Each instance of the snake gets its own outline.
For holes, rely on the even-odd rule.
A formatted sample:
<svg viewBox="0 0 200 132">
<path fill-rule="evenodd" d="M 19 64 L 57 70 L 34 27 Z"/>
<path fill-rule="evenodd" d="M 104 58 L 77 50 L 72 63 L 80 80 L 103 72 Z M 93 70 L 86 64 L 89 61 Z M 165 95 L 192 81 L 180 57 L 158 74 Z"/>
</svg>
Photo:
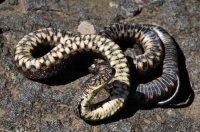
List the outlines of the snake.
<svg viewBox="0 0 200 132">
<path fill-rule="evenodd" d="M 135 56 L 132 58 L 133 64 L 134 65 L 136 70 L 141 74 L 143 74 L 147 73 L 151 70 L 155 68 L 160 63 L 163 56 L 163 50 L 162 45 L 158 36 L 157 35 L 157 34 L 141 25 L 137 24 L 116 23 L 115 23 L 113 24 L 111 24 L 105 27 L 104 28 L 103 30 L 99 31 L 98 35 L 108 38 L 115 42 L 118 40 L 122 39 L 126 40 L 129 39 L 135 43 L 139 43 L 142 47 L 144 51 L 144 53 L 140 55 Z M 125 45 L 127 44 L 122 43 Z"/>
<path fill-rule="evenodd" d="M 101 89 L 105 88 L 114 76 L 116 72 L 115 69 L 109 66 L 102 65 L 102 68 L 94 68 L 98 71 L 93 71 L 94 74 L 95 75 L 87 79 L 81 88 L 83 90 L 79 90 L 76 94 L 72 101 L 73 110 L 76 115 L 81 118 L 87 121 L 91 121 L 92 120 L 88 120 L 88 116 L 95 116 L 90 114 L 89 114 L 86 116 L 82 115 L 82 113 L 88 113 L 84 110 L 86 110 L 86 108 L 90 107 L 90 109 L 95 110 L 95 108 L 97 112 L 103 111 L 98 108 L 101 108 L 101 103 L 99 103 L 91 105 L 91 102 L 92 100 Z M 100 120 L 101 119 L 100 114 L 96 114 L 95 117 L 96 118 Z M 109 98 L 105 100 L 103 101 L 106 102 L 110 100 Z M 86 96 L 81 96 L 84 94 Z M 118 105 L 114 106 L 117 107 L 117 106 Z M 97 110 L 101 110 L 99 111 Z"/>
<path fill-rule="evenodd" d="M 133 35 L 132 31 L 136 29 L 134 28 L 139 26 L 141 30 L 146 28 L 155 33 L 159 38 L 163 44 L 165 51 L 163 63 L 163 68 L 162 75 L 156 79 L 146 83 L 136 84 L 135 84 L 133 93 L 132 91 L 129 99 L 136 103 L 142 104 L 147 103 L 151 103 L 156 102 L 157 105 L 164 105 L 168 104 L 172 101 L 173 101 L 177 94 L 178 94 L 180 87 L 180 80 L 178 68 L 178 58 L 176 46 L 172 38 L 168 33 L 166 30 L 159 26 L 151 25 L 145 24 L 147 25 L 139 25 L 131 23 L 115 23 L 107 26 L 102 30 L 98 33 L 98 34 L 110 39 L 115 42 L 120 39 L 133 39 Z M 155 60 L 154 62 L 159 62 L 162 55 L 160 51 L 162 51 L 162 49 L 160 45 L 151 45 L 155 47 L 156 48 L 151 48 L 152 52 L 148 52 L 146 47 L 148 47 L 149 46 L 141 45 L 142 46 L 144 50 L 144 54 L 139 55 L 132 58 L 135 69 L 136 69 L 141 72 L 147 72 L 152 69 L 156 67 L 158 63 L 153 63 L 156 65 L 152 66 L 152 62 L 148 60 L 151 58 L 151 54 L 153 54 L 155 59 L 157 54 L 158 61 Z M 173 92 L 174 92 L 171 96 L 170 98 L 169 94 Z M 143 38 L 142 34 L 140 37 Z M 166 97 L 169 96 L 169 98 Z M 137 36 L 139 35 L 134 35 Z M 146 63 L 149 62 L 151 63 Z M 139 64 L 141 63 L 142 65 Z"/>
<path fill-rule="evenodd" d="M 92 107 L 93 105 L 86 107 L 82 106 L 80 112 L 81 110 L 81 117 L 86 120 L 91 121 L 101 120 L 110 117 L 120 111 L 123 107 L 127 101 L 130 89 L 130 71 L 128 67 L 128 63 L 127 59 L 124 55 L 123 52 L 119 46 L 109 39 L 106 38 L 99 35 L 87 35 L 73 36 L 73 34 L 69 32 L 58 29 L 46 28 L 47 29 L 42 29 L 32 32 L 25 36 L 20 40 L 16 46 L 15 51 L 15 55 L 14 59 L 16 64 L 16 67 L 28 78 L 36 80 L 49 78 L 56 75 L 63 71 L 63 70 L 73 59 L 77 54 L 80 58 L 84 55 L 90 56 L 89 52 L 95 53 L 110 62 L 110 66 L 116 70 L 115 74 L 113 78 L 114 84 L 115 89 L 113 91 L 111 96 L 106 101 L 99 104 L 100 107 Z M 34 53 L 40 48 L 47 43 L 52 45 L 55 43 L 53 48 L 48 53 L 43 56 L 39 57 L 35 57 Z M 87 95 L 83 95 L 84 101 L 88 101 Z"/>
<path fill-rule="evenodd" d="M 101 34 L 97 35 L 75 35 L 70 32 L 58 29 L 50 28 L 45 28 L 30 33 L 22 38 L 15 47 L 15 53 L 14 60 L 17 68 L 21 72 L 28 78 L 37 80 L 50 78 L 62 72 L 77 54 L 81 58 L 81 54 L 90 56 L 90 52 L 97 54 L 109 62 L 110 66 L 115 69 L 105 69 L 99 71 L 98 74 L 86 81 L 83 87 L 84 91 L 79 104 L 79 116 L 85 120 L 92 121 L 102 120 L 112 116 L 119 112 L 126 104 L 130 91 L 130 73 L 128 61 L 120 47 L 110 39 Z M 130 36 L 141 44 L 144 49 L 144 54 L 140 56 L 136 56 L 133 62 L 140 73 L 144 73 L 156 67 L 160 63 L 163 53 L 162 44 L 156 32 L 155 28 L 148 26 L 144 26 L 136 24 L 126 25 L 119 24 L 119 29 L 116 23 L 117 36 Z M 162 93 L 163 88 L 166 91 L 163 87 L 157 88 L 155 86 L 163 83 L 158 78 L 158 83 L 154 84 L 155 80 L 151 82 L 153 84 L 142 84 L 142 88 L 138 84 L 136 92 L 132 97 L 139 102 L 143 100 L 141 93 L 145 94 L 145 102 L 150 102 L 151 98 L 157 98 L 162 96 L 161 100 L 166 95 Z M 105 86 L 105 82 L 108 83 L 112 77 L 113 79 L 113 88 L 110 96 L 104 101 L 100 102 L 96 105 L 90 103 L 93 98 L 101 88 Z M 169 67 L 175 67 L 177 73 L 177 64 L 170 64 L 167 60 L 164 71 L 166 70 L 170 72 L 164 80 L 165 83 L 167 79 L 171 79 L 168 87 L 166 88 L 172 87 L 172 81 L 175 83 L 174 78 L 176 76 L 178 80 L 178 74 L 174 75 L 174 70 L 169 70 Z M 37 50 L 46 46 L 49 45 L 53 48 L 46 54 L 39 57 L 34 57 Z M 176 63 L 176 54 L 173 46 L 172 56 Z M 148 86 L 150 90 L 146 89 L 143 85 Z M 169 101 L 159 102 L 162 104 Z M 119 30 L 122 26 L 124 30 Z M 169 59 L 172 55 L 168 55 Z M 160 90 L 161 93 L 157 92 Z M 167 49 L 165 55 L 167 54 Z M 163 85 L 169 84 L 167 83 Z"/>
</svg>

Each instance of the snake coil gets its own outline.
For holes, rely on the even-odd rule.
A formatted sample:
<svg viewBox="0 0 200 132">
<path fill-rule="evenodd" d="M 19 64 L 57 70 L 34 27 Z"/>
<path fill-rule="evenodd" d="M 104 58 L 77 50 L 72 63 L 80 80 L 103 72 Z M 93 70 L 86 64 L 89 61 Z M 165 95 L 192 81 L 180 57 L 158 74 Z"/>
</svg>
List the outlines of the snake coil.
<svg viewBox="0 0 200 132">
<path fill-rule="evenodd" d="M 14 59 L 17 67 L 27 78 L 36 79 L 45 79 L 56 75 L 63 71 L 71 61 L 76 54 L 86 54 L 90 52 L 95 53 L 99 55 L 109 62 L 111 69 L 104 69 L 100 71 L 93 77 L 86 81 L 83 87 L 84 94 L 82 96 L 79 100 L 79 111 L 77 112 L 83 119 L 91 121 L 101 120 L 110 117 L 120 111 L 127 101 L 130 90 L 130 73 L 127 59 L 119 46 L 113 42 L 116 39 L 125 38 L 129 38 L 140 43 L 144 50 L 144 54 L 132 58 L 136 69 L 142 74 L 146 73 L 157 66 L 161 61 L 163 54 L 162 43 L 164 46 L 165 50 L 162 76 L 150 82 L 143 84 L 136 85 L 136 91 L 130 94 L 131 99 L 139 103 L 158 102 L 159 105 L 167 104 L 177 95 L 179 88 L 179 79 L 176 47 L 173 41 L 167 32 L 160 27 L 156 26 L 132 24 L 120 24 L 113 24 L 105 28 L 99 32 L 99 35 L 84 35 L 76 36 L 69 32 L 57 29 L 48 28 L 35 31 L 23 37 L 16 46 Z M 113 76 L 113 88 L 109 98 L 95 105 L 90 104 L 90 102 L 100 89 L 104 87 L 112 78 Z M 46 54 L 40 57 L 35 57 L 35 52 L 39 49 L 47 45 L 53 48 Z M 176 87 L 175 93 L 170 98 L 163 101 L 164 100 Z"/>
<path fill-rule="evenodd" d="M 143 103 L 148 103 L 157 102 L 158 105 L 164 105 L 170 103 L 176 96 L 178 94 L 180 82 L 179 76 L 176 46 L 173 40 L 169 34 L 162 27 L 150 25 L 142 25 L 127 23 L 118 23 L 109 25 L 99 32 L 98 34 L 110 39 L 115 42 L 120 39 L 136 39 L 140 45 L 144 48 L 144 54 L 133 57 L 133 63 L 138 71 L 143 74 L 148 72 L 152 69 L 156 67 L 160 62 L 163 54 L 162 43 L 165 51 L 163 63 L 163 69 L 161 77 L 158 78 L 150 82 L 142 84 L 135 84 L 135 88 L 136 90 L 131 93 L 130 98 L 133 102 L 142 104 Z M 161 100 L 166 98 L 171 92 L 174 92 L 172 96 L 165 100 Z M 144 34 L 140 31 L 151 31 Z M 151 41 L 153 43 L 147 43 Z M 161 40 L 162 44 L 159 42 Z M 123 43 L 124 45 L 127 43 Z"/>
</svg>

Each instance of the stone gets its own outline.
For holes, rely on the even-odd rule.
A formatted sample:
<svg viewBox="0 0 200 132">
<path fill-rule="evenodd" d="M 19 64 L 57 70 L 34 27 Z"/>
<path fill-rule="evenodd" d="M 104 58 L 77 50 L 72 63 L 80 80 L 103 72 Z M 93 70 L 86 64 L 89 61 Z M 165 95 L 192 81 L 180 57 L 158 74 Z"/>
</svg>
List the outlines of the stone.
<svg viewBox="0 0 200 132">
<path fill-rule="evenodd" d="M 90 23 L 86 21 L 82 21 L 78 27 L 77 31 L 78 29 L 78 33 L 79 32 L 84 35 L 85 34 L 95 34 L 96 32 L 96 30 L 95 30 L 93 25 Z"/>
</svg>

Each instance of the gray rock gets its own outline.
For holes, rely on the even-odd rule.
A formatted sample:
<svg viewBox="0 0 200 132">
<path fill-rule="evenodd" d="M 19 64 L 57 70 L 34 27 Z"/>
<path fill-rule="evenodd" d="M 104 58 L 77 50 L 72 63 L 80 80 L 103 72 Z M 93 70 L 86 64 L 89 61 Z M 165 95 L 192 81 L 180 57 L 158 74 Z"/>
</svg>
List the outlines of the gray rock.
<svg viewBox="0 0 200 132">
<path fill-rule="evenodd" d="M 0 89 L 2 89 L 6 87 L 6 79 L 0 79 Z"/>
<path fill-rule="evenodd" d="M 65 12 L 65 14 L 68 10 L 68 2 L 64 0 L 54 0 L 50 1 L 42 0 L 24 0 L 25 9 L 28 10 L 41 10 L 50 11 L 54 11 Z"/>
<path fill-rule="evenodd" d="M 68 132 L 65 128 L 64 130 L 60 120 L 53 120 L 51 121 L 47 121 L 42 124 L 42 126 L 35 132 L 42 132 L 40 131 L 47 132 L 64 132 L 64 131 Z"/>
<path fill-rule="evenodd" d="M 30 21 L 30 24 L 33 25 L 40 25 L 45 27 L 49 27 L 50 25 L 50 24 L 49 20 L 45 19 L 42 15 L 42 14 L 33 13 L 28 16 L 28 21 Z"/>
<path fill-rule="evenodd" d="M 18 95 L 18 101 L 23 103 L 26 104 L 27 104 L 31 105 L 34 101 L 36 95 L 35 91 L 30 90 L 26 88 L 24 89 L 22 89 Z"/>
<path fill-rule="evenodd" d="M 9 27 L 4 23 L 0 22 L 0 30 L 4 31 L 8 31 L 9 29 Z"/>
<path fill-rule="evenodd" d="M 128 18 L 133 17 L 139 13 L 141 12 L 141 7 L 134 5 L 133 6 L 129 6 L 125 7 L 121 6 L 121 8 L 118 14 L 113 18 L 112 22 L 117 22 L 123 19 L 124 19 Z"/>
<path fill-rule="evenodd" d="M 8 121 L 11 122 L 20 121 L 21 120 L 22 121 L 24 117 L 23 112 L 23 106 L 21 105 L 17 102 L 12 102 L 8 104 L 9 109 L 10 108 Z"/>
<path fill-rule="evenodd" d="M 18 0 L 8 0 L 9 4 L 13 5 L 17 5 L 18 4 Z"/>
<path fill-rule="evenodd" d="M 22 102 L 20 103 L 31 105 L 35 100 L 37 92 L 39 92 L 41 89 L 41 84 L 34 82 L 24 82 L 21 90 L 18 94 L 18 102 Z"/>
<path fill-rule="evenodd" d="M 131 132 L 132 130 L 132 124 L 129 122 L 125 122 L 119 121 L 118 123 L 112 124 L 108 126 L 110 130 L 110 131 L 121 132 Z"/>
<path fill-rule="evenodd" d="M 24 126 L 20 126 L 22 125 L 18 126 L 16 129 L 16 132 L 29 132 L 27 131 L 28 129 L 28 128 Z"/>
<path fill-rule="evenodd" d="M 49 90 L 43 93 L 42 96 L 48 101 L 54 100 L 55 101 L 60 101 L 62 103 L 70 104 L 75 92 L 75 90 L 71 89 L 67 89 L 64 93 L 57 90 Z"/>
<path fill-rule="evenodd" d="M 12 5 L 14 4 L 9 4 L 11 3 L 9 2 L 13 0 L 3 0 L 1 1 L 0 2 L 0 11 L 5 11 L 9 10 L 13 11 L 14 9 Z M 14 1 L 15 1 L 16 0 L 14 0 Z"/>
</svg>

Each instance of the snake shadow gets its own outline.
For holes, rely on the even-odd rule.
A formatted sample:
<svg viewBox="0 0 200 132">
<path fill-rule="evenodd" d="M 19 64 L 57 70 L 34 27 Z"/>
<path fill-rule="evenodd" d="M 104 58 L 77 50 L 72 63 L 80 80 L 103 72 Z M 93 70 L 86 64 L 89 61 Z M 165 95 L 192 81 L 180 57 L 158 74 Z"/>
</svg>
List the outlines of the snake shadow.
<svg viewBox="0 0 200 132">
<path fill-rule="evenodd" d="M 82 57 L 80 60 L 78 57 L 78 55 L 74 57 L 73 60 L 78 60 L 74 62 L 69 65 L 67 65 L 65 69 L 62 72 L 55 76 L 51 78 L 43 80 L 35 80 L 38 82 L 49 85 L 50 86 L 54 86 L 65 85 L 77 80 L 78 79 L 82 77 L 84 77 L 88 78 L 85 76 L 91 73 L 88 71 L 88 67 L 89 67 L 94 63 L 94 59 L 100 58 L 99 57 L 95 55 L 91 55 L 90 57 Z"/>
<path fill-rule="evenodd" d="M 0 0 L 0 4 L 4 2 L 6 0 Z"/>
<path fill-rule="evenodd" d="M 180 90 L 177 96 L 176 97 L 170 104 L 162 106 L 158 106 L 154 104 L 135 104 L 130 100 L 129 100 L 121 111 L 112 117 L 111 118 L 100 121 L 94 122 L 86 122 L 91 125 L 96 125 L 105 124 L 129 118 L 135 115 L 137 111 L 142 110 L 149 110 L 160 107 L 165 109 L 172 108 L 176 109 L 180 108 L 184 108 L 190 106 L 194 100 L 195 96 L 194 92 L 190 84 L 190 81 L 187 69 L 186 68 L 185 57 L 182 51 L 173 37 L 173 39 L 177 47 L 178 59 L 178 65 L 180 77 Z M 144 80 L 142 80 L 142 84 L 143 83 L 146 81 L 152 80 L 158 77 L 162 74 L 162 64 L 158 66 L 158 69 L 156 69 L 156 73 L 158 74 L 153 74 L 153 75 L 148 77 L 148 79 Z M 142 79 L 142 77 L 140 78 L 136 77 L 138 76 L 132 73 L 136 72 L 132 69 L 131 70 L 132 80 L 138 80 Z M 132 90 L 134 90 L 136 89 L 133 89 L 133 86 L 131 86 Z"/>
</svg>

